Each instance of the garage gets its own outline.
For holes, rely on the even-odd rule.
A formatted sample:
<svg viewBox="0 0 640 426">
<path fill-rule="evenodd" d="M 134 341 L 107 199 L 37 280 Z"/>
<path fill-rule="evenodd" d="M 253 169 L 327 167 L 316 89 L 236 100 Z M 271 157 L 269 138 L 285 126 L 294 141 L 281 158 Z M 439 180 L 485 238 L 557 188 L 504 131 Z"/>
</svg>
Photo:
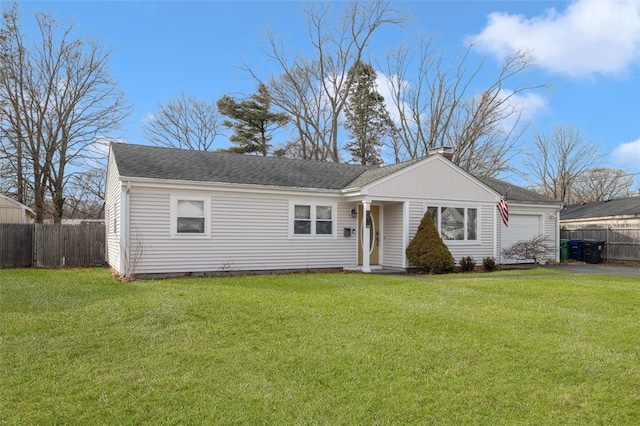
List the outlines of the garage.
<svg viewBox="0 0 640 426">
<path fill-rule="evenodd" d="M 517 242 L 525 240 L 529 240 L 538 235 L 542 234 L 542 216 L 538 214 L 509 214 L 509 226 L 507 227 L 502 224 L 502 248 L 507 249 L 511 247 Z M 503 263 L 527 263 L 531 261 L 520 261 L 503 257 Z"/>
</svg>

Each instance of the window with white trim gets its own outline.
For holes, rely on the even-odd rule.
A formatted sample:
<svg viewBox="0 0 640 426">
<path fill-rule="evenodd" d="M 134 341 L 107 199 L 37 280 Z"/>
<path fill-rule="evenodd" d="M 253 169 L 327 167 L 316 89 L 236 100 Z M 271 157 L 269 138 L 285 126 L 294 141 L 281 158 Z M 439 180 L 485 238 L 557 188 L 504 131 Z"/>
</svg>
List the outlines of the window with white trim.
<svg viewBox="0 0 640 426">
<path fill-rule="evenodd" d="M 210 233 L 210 197 L 173 195 L 171 197 L 171 235 L 175 237 L 207 237 Z"/>
<path fill-rule="evenodd" d="M 426 209 L 432 216 L 434 222 L 443 240 L 456 241 L 478 241 L 478 208 L 441 206 L 430 206 Z"/>
<path fill-rule="evenodd" d="M 290 212 L 291 235 L 296 236 L 335 236 L 335 212 L 336 206 L 332 203 L 322 203 L 292 202 Z"/>
</svg>

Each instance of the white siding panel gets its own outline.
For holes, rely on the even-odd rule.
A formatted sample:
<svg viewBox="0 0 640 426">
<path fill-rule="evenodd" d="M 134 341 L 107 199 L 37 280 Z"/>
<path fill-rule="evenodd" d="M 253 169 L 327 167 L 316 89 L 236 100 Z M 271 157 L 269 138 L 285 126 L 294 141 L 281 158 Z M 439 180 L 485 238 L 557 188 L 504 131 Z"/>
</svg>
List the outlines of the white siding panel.
<svg viewBox="0 0 640 426">
<path fill-rule="evenodd" d="M 404 268 L 404 257 L 405 247 L 403 247 L 403 203 L 385 203 L 383 207 L 383 216 L 384 220 L 383 227 L 383 266 L 395 268 Z"/>
<path fill-rule="evenodd" d="M 350 217 L 351 204 L 341 203 L 336 199 L 324 199 L 318 200 L 337 204 L 336 219 L 334 223 L 337 237 L 311 237 L 295 238 L 289 236 L 289 197 L 275 195 L 251 195 L 229 192 L 202 191 L 195 192 L 191 190 L 184 193 L 211 196 L 211 238 L 172 238 L 170 234 L 170 193 L 182 194 L 178 191 L 168 192 L 163 190 L 133 187 L 131 193 L 131 237 L 143 250 L 143 255 L 137 266 L 137 273 L 168 273 L 319 268 L 332 268 L 356 265 L 356 237 L 344 237 L 343 228 L 355 228 L 356 220 Z M 299 198 L 299 202 L 312 201 L 307 198 Z"/>
<path fill-rule="evenodd" d="M 415 167 L 411 167 L 387 179 L 383 179 L 380 183 L 372 185 L 368 190 L 368 194 L 372 196 L 412 198 L 420 198 L 450 200 L 479 201 L 493 201 L 496 195 L 470 176 L 440 157 L 435 157 L 421 163 Z"/>
<path fill-rule="evenodd" d="M 424 215 L 425 209 L 425 202 L 409 202 L 409 232 L 408 241 L 412 240 L 422 219 Z"/>
<path fill-rule="evenodd" d="M 121 263 L 121 240 L 120 236 L 121 222 L 120 218 L 121 194 L 121 184 L 117 168 L 112 154 L 110 154 L 106 181 L 105 198 L 105 213 L 106 251 L 105 256 L 107 263 L 119 273 L 124 273 Z"/>
</svg>

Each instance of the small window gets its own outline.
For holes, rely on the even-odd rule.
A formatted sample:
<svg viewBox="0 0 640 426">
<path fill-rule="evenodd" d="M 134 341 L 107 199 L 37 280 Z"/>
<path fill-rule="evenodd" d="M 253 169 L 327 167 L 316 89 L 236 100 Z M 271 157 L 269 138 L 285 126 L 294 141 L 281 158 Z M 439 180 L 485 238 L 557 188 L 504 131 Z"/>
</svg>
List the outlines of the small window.
<svg viewBox="0 0 640 426">
<path fill-rule="evenodd" d="M 316 235 L 329 235 L 333 234 L 332 227 L 332 206 L 316 206 Z"/>
<path fill-rule="evenodd" d="M 309 203 L 305 204 L 300 204 L 292 204 L 293 209 L 292 234 L 302 236 L 306 235 L 311 236 L 335 236 L 334 217 L 335 205 Z"/>
<path fill-rule="evenodd" d="M 178 200 L 177 229 L 177 233 L 183 233 L 204 234 L 205 230 L 204 201 L 198 200 Z"/>
<path fill-rule="evenodd" d="M 206 197 L 172 196 L 171 210 L 172 232 L 172 236 L 209 236 L 210 208 L 210 198 Z"/>
<path fill-rule="evenodd" d="M 311 234 L 311 206 L 305 205 L 295 205 L 294 222 L 294 234 L 309 235 Z"/>
</svg>

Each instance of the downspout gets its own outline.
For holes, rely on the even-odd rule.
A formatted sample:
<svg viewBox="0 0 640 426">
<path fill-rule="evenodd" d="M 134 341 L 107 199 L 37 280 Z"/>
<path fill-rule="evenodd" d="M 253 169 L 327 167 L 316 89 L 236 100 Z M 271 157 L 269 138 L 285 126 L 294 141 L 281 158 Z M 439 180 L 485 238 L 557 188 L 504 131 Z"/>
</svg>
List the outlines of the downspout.
<svg viewBox="0 0 640 426">
<path fill-rule="evenodd" d="M 131 182 L 127 180 L 126 185 L 125 194 L 123 206 L 121 214 L 122 218 L 121 219 L 122 245 L 124 252 L 124 260 L 123 258 L 124 266 L 124 276 L 128 276 L 130 272 L 130 267 L 129 260 L 130 262 L 129 238 L 130 234 L 129 229 L 130 224 L 129 221 L 130 199 Z"/>
<path fill-rule="evenodd" d="M 555 215 L 556 219 L 556 237 L 555 241 L 556 249 L 556 262 L 560 262 L 560 250 L 561 252 L 560 243 L 560 237 L 561 233 L 560 224 L 560 210 L 557 210 Z"/>
<path fill-rule="evenodd" d="M 403 258 L 402 264 L 404 269 L 406 270 L 409 268 L 409 264 L 406 253 L 406 249 L 409 243 L 409 222 L 410 218 L 409 211 L 409 206 L 407 201 L 403 201 L 403 227 L 402 260 Z"/>
</svg>

